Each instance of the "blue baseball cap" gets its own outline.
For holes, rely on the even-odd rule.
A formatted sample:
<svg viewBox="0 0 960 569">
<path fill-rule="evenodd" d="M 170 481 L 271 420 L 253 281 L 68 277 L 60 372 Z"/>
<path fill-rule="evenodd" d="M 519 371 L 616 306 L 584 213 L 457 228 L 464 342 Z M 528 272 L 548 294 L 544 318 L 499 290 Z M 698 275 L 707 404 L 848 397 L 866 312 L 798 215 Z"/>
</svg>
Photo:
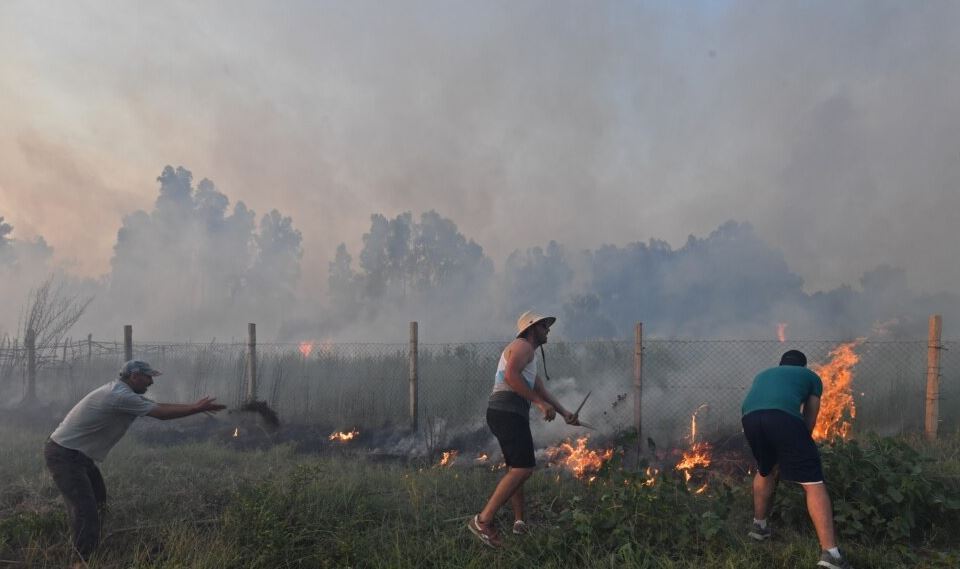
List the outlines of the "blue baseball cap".
<svg viewBox="0 0 960 569">
<path fill-rule="evenodd" d="M 161 372 L 152 368 L 150 364 L 144 361 L 138 360 L 130 360 L 124 364 L 119 373 L 120 377 L 128 377 L 136 372 L 150 376 L 156 376 L 161 375 Z"/>
</svg>

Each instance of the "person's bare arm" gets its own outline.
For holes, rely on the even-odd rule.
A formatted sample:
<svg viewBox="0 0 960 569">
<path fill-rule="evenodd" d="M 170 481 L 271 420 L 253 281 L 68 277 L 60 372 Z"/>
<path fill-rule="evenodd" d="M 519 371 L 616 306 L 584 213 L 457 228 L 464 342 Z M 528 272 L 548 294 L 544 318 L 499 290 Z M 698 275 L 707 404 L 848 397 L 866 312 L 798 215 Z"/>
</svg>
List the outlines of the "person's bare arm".
<svg viewBox="0 0 960 569">
<path fill-rule="evenodd" d="M 812 433 L 815 427 L 820 408 L 820 397 L 811 394 L 803 405 L 802 414 L 808 431 Z"/>
<path fill-rule="evenodd" d="M 551 404 L 562 417 L 569 423 L 570 423 L 573 414 L 568 410 L 546 389 L 545 384 L 539 374 L 536 378 L 535 386 L 534 390 L 547 402 Z"/>
<path fill-rule="evenodd" d="M 215 398 L 209 397 L 205 397 L 192 404 L 158 403 L 147 415 L 162 420 L 167 420 L 185 417 L 204 412 L 217 412 L 224 409 L 226 406 L 215 403 Z"/>
<path fill-rule="evenodd" d="M 514 392 L 528 400 L 539 408 L 548 422 L 555 417 L 556 411 L 551 403 L 547 401 L 534 389 L 530 389 L 523 378 L 522 371 L 534 357 L 533 347 L 527 342 L 522 340 L 516 340 L 508 347 L 507 356 L 507 362 L 504 379 Z"/>
</svg>

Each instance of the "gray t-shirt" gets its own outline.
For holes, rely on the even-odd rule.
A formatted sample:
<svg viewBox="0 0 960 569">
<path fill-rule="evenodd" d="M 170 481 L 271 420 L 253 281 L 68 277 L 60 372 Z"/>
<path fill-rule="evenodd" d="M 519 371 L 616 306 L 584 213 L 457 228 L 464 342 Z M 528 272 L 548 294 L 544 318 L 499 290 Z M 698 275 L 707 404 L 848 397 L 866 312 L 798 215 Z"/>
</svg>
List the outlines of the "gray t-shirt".
<svg viewBox="0 0 960 569">
<path fill-rule="evenodd" d="M 73 407 L 50 437 L 56 443 L 66 448 L 80 451 L 92 459 L 102 462 L 110 450 L 122 437 L 135 419 L 148 413 L 156 407 L 157 403 L 141 395 L 137 394 L 124 382 L 117 380 L 93 390 Z"/>
</svg>

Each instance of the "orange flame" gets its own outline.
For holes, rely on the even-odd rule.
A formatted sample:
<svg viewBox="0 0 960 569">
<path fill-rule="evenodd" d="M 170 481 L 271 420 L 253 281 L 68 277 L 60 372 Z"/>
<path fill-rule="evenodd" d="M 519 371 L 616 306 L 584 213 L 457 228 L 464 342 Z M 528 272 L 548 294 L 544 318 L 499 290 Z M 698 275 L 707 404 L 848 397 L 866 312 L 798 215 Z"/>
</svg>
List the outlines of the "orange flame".
<svg viewBox="0 0 960 569">
<path fill-rule="evenodd" d="M 440 462 L 436 465 L 439 467 L 449 467 L 455 462 L 457 457 L 459 453 L 457 450 L 452 450 L 448 451 L 443 451 Z"/>
<path fill-rule="evenodd" d="M 645 486 L 653 486 L 656 482 L 657 475 L 659 474 L 659 469 L 649 466 L 645 470 L 645 474 L 646 478 L 642 485 Z"/>
<path fill-rule="evenodd" d="M 577 438 L 576 445 L 571 444 L 569 439 L 564 441 L 555 447 L 546 448 L 546 455 L 549 462 L 561 465 L 571 471 L 578 478 L 584 478 L 587 473 L 596 473 L 613 455 L 613 449 L 594 450 L 588 449 L 586 445 L 588 436 Z M 596 476 L 590 476 L 587 481 L 592 481 Z"/>
<path fill-rule="evenodd" d="M 785 323 L 777 323 L 777 334 L 778 340 L 782 343 L 786 341 L 786 330 L 789 324 Z"/>
<path fill-rule="evenodd" d="M 712 451 L 711 445 L 707 442 L 699 442 L 696 440 L 697 434 L 697 414 L 707 407 L 704 403 L 693 413 L 691 418 L 690 439 L 691 445 L 689 449 L 683 452 L 681 460 L 676 464 L 675 469 L 684 473 L 685 482 L 689 482 L 692 477 L 692 471 L 696 468 L 705 468 L 709 467 L 712 461 L 711 451 Z M 706 485 L 696 492 L 699 493 L 706 489 Z"/>
<path fill-rule="evenodd" d="M 359 431 L 355 429 L 348 432 L 342 432 L 338 431 L 331 434 L 328 438 L 331 441 L 347 442 L 353 439 L 359 435 Z"/>
<path fill-rule="evenodd" d="M 236 427 L 232 435 L 234 438 L 239 437 L 239 429 L 240 428 Z"/>
<path fill-rule="evenodd" d="M 812 364 L 811 369 L 820 376 L 823 383 L 823 390 L 817 424 L 812 435 L 815 440 L 819 441 L 836 438 L 847 439 L 851 432 L 853 420 L 857 414 L 851 390 L 853 377 L 853 368 L 859 361 L 859 357 L 853 350 L 864 341 L 864 337 L 850 342 L 841 344 L 829 353 L 831 360 L 824 364 Z"/>
<path fill-rule="evenodd" d="M 675 468 L 684 473 L 685 480 L 689 482 L 692 476 L 691 471 L 696 467 L 704 468 L 709 467 L 712 461 L 711 451 L 712 449 L 710 444 L 706 442 L 698 442 L 693 444 L 689 450 L 683 452 L 682 459 L 677 464 Z"/>
<path fill-rule="evenodd" d="M 314 345 L 312 341 L 301 341 L 298 347 L 299 351 L 304 358 L 308 357 L 312 351 Z"/>
<path fill-rule="evenodd" d="M 487 462 L 489 457 L 486 453 L 482 453 L 476 457 L 475 460 L 476 462 L 481 464 Z"/>
</svg>

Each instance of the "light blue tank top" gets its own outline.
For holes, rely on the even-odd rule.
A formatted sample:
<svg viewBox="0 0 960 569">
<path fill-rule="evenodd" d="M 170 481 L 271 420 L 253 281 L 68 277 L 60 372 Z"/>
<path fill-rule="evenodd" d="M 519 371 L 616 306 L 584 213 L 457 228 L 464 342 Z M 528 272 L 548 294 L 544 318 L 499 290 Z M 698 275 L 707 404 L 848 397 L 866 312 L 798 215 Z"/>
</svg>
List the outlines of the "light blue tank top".
<svg viewBox="0 0 960 569">
<path fill-rule="evenodd" d="M 527 418 L 529 417 L 530 402 L 515 392 L 505 380 L 505 375 L 507 363 L 505 351 L 501 355 L 495 377 L 493 389 L 488 401 L 488 408 L 494 410 L 515 413 Z M 522 377 L 529 388 L 534 389 L 536 383 L 537 369 L 536 357 L 522 370 Z"/>
<path fill-rule="evenodd" d="M 493 393 L 500 391 L 514 391 L 505 380 L 505 373 L 507 365 L 506 349 L 501 355 L 495 376 L 495 380 L 493 389 Z M 535 356 L 531 361 L 522 371 L 522 376 L 525 382 L 530 389 L 534 389 L 537 372 L 537 361 Z"/>
</svg>

